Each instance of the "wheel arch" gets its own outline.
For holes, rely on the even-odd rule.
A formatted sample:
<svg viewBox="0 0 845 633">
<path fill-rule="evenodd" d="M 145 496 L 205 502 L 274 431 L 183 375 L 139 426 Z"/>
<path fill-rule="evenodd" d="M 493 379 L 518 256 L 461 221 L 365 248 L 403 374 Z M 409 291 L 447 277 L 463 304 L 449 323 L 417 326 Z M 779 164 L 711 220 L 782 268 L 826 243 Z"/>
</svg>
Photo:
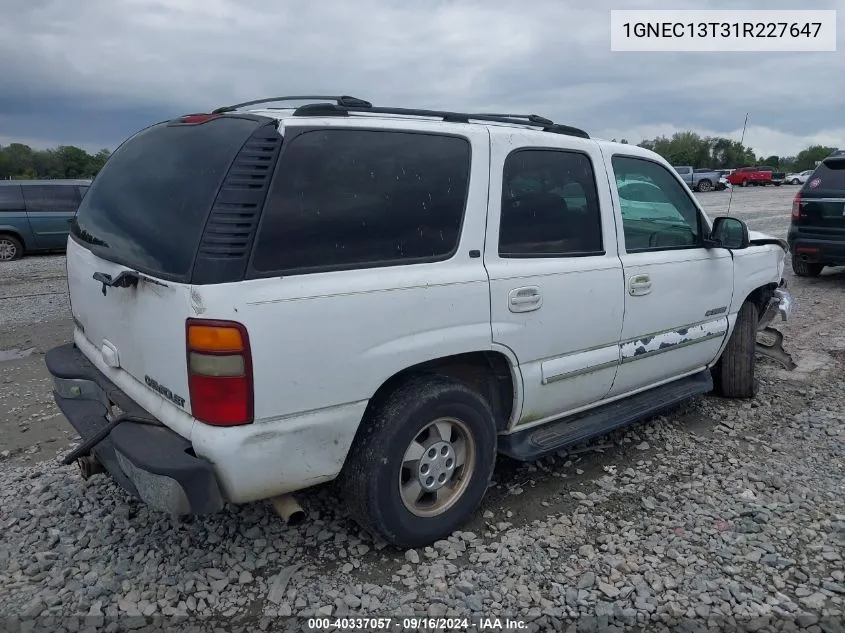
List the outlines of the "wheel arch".
<svg viewBox="0 0 845 633">
<path fill-rule="evenodd" d="M 446 376 L 459 381 L 474 389 L 488 401 L 493 412 L 497 431 L 506 430 L 514 414 L 519 414 L 522 394 L 521 380 L 515 357 L 501 350 L 496 349 L 461 353 L 429 360 L 410 366 L 397 372 L 382 382 L 370 399 L 362 420 L 363 425 L 372 411 L 383 403 L 387 396 L 411 377 L 428 374 Z"/>
</svg>

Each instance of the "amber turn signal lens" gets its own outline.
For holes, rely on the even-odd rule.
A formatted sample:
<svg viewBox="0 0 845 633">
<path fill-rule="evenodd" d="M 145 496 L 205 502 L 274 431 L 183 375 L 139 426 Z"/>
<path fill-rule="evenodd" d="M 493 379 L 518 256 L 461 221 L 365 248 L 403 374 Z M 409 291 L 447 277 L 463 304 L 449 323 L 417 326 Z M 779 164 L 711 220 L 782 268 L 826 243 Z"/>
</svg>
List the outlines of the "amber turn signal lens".
<svg viewBox="0 0 845 633">
<path fill-rule="evenodd" d="M 191 324 L 188 330 L 188 344 L 190 349 L 197 351 L 220 352 L 239 352 L 244 350 L 243 340 L 240 332 L 237 328 L 229 327 L 198 325 Z"/>
</svg>

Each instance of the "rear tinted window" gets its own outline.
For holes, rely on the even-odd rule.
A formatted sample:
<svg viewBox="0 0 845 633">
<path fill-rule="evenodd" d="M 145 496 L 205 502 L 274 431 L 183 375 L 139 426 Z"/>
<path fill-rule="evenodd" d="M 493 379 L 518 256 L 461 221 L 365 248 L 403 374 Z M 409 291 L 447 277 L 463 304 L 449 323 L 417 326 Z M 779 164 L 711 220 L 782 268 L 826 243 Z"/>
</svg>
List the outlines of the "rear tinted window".
<svg viewBox="0 0 845 633">
<path fill-rule="evenodd" d="M 23 211 L 25 208 L 20 185 L 0 185 L 0 211 Z"/>
<path fill-rule="evenodd" d="M 222 182 L 236 154 L 259 124 L 253 120 L 230 117 L 223 117 L 198 125 L 177 125 L 159 124 L 142 131 L 122 145 L 109 159 L 83 198 L 76 220 L 71 224 L 71 233 L 99 256 L 151 274 L 178 280 L 187 278 L 209 212 Z"/>
<path fill-rule="evenodd" d="M 81 198 L 77 186 L 73 185 L 24 185 L 22 188 L 28 212 L 58 212 L 71 213 L 77 211 Z"/>
<path fill-rule="evenodd" d="M 804 185 L 804 189 L 809 190 L 833 190 L 841 192 L 845 192 L 845 157 L 839 158 L 825 160 L 815 171 Z M 813 186 L 812 185 L 817 179 L 819 182 Z"/>
<path fill-rule="evenodd" d="M 404 264 L 445 259 L 456 251 L 469 182 L 470 146 L 466 139 L 448 136 L 403 132 L 352 130 L 320 130 L 306 132 L 292 139 L 283 151 L 261 221 L 252 267 L 259 272 L 298 272 Z"/>
</svg>

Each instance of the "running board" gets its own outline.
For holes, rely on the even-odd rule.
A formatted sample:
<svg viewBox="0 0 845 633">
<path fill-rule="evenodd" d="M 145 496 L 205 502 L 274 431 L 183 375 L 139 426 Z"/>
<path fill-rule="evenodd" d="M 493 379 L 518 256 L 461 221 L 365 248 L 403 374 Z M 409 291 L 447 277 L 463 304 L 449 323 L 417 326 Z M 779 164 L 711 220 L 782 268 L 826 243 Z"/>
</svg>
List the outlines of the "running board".
<svg viewBox="0 0 845 633">
<path fill-rule="evenodd" d="M 709 369 L 696 374 L 596 408 L 586 412 L 509 434 L 499 436 L 498 442 L 499 452 L 512 458 L 524 461 L 534 460 L 588 440 L 653 416 L 695 396 L 710 392 L 714 387 Z"/>
</svg>

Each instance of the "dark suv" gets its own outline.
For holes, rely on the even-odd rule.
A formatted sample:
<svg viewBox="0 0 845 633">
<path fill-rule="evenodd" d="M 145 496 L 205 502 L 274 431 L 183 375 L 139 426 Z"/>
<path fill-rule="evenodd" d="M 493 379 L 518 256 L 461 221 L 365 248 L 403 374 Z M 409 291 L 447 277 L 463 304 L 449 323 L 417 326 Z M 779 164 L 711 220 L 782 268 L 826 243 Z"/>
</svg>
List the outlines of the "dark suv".
<svg viewBox="0 0 845 633">
<path fill-rule="evenodd" d="M 839 151 L 829 156 L 819 165 L 794 198 L 788 240 L 792 257 L 792 266 L 796 276 L 817 277 L 825 266 L 845 265 L 845 152 Z"/>
</svg>

